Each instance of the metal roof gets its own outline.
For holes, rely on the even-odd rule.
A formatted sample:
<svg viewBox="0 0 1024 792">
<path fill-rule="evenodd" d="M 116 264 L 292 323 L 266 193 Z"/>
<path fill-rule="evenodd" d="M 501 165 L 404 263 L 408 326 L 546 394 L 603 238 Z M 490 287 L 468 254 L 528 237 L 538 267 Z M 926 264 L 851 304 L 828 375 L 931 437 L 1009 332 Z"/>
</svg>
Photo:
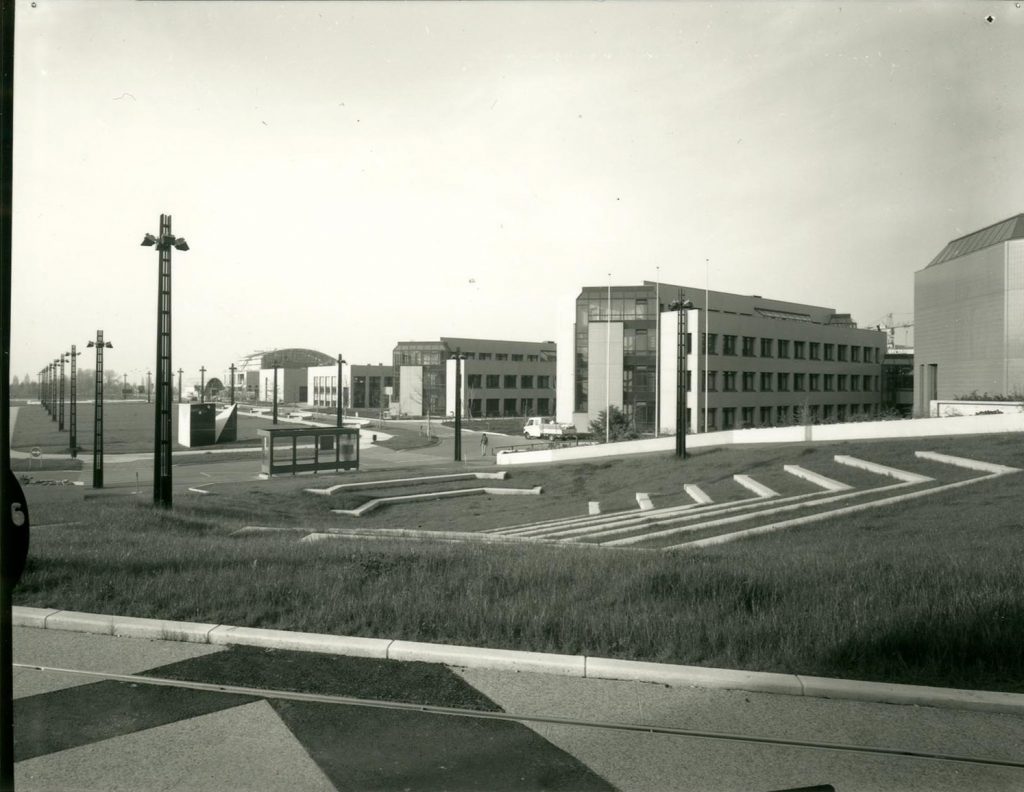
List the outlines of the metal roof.
<svg viewBox="0 0 1024 792">
<path fill-rule="evenodd" d="M 1014 239 L 1024 239 L 1024 213 L 1012 217 L 949 242 L 945 247 L 926 267 L 931 267 L 994 245 Z"/>
</svg>

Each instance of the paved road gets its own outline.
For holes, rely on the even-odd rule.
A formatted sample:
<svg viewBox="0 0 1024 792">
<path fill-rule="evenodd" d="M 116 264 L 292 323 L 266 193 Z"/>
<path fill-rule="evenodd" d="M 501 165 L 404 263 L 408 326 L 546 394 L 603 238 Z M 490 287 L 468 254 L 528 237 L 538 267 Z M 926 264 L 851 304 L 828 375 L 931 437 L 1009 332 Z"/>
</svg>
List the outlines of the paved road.
<svg viewBox="0 0 1024 792">
<path fill-rule="evenodd" d="M 978 790 L 1024 789 L 1024 769 L 900 755 L 882 750 L 853 751 L 812 746 L 826 743 L 1021 762 L 1024 718 L 1006 715 L 659 686 L 481 670 L 454 670 L 424 663 L 403 663 L 241 647 L 225 648 L 34 629 L 15 628 L 15 663 L 147 676 L 246 688 L 235 692 L 166 687 L 15 667 L 16 782 L 19 790 L 435 790 L 685 790 L 755 792 L 830 784 L 837 790 Z M 266 691 L 299 691 L 315 695 L 409 702 L 420 708 L 393 709 L 274 696 Z M 697 737 L 679 730 L 797 741 L 797 745 Z M 474 712 L 564 719 L 560 723 L 472 717 Z M 428 711 L 431 705 L 458 708 L 462 717 Z"/>
</svg>

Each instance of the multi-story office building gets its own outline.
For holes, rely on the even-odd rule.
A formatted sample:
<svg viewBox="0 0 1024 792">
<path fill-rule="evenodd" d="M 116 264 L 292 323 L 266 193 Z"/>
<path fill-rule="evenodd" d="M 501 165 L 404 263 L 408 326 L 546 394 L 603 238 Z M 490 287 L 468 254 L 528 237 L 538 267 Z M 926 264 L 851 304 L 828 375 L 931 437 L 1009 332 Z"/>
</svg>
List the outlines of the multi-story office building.
<svg viewBox="0 0 1024 792">
<path fill-rule="evenodd" d="M 478 417 L 552 415 L 555 409 L 556 348 L 554 342 L 541 343 L 499 340 L 443 337 L 436 342 L 398 342 L 393 353 L 395 379 L 392 412 L 410 416 L 447 415 L 454 413 L 455 393 L 455 354 L 462 355 L 462 406 L 464 415 Z"/>
<path fill-rule="evenodd" d="M 702 431 L 814 421 L 844 421 L 856 415 L 877 413 L 880 404 L 881 362 L 885 347 L 885 333 L 857 328 L 851 317 L 829 308 L 646 281 L 639 286 L 585 287 L 576 299 L 574 327 L 561 342 L 573 355 L 563 354 L 559 369 L 559 421 L 572 422 L 583 431 L 610 404 L 624 411 L 639 432 L 675 432 L 679 312 L 665 310 L 679 296 L 695 305 L 686 312 L 685 399 L 688 427 Z"/>
<path fill-rule="evenodd" d="M 928 415 L 930 400 L 955 398 L 972 394 L 1002 396 L 1024 393 L 1024 213 L 1010 218 L 949 242 L 925 268 L 915 273 L 914 338 L 914 410 L 916 415 Z"/>
</svg>

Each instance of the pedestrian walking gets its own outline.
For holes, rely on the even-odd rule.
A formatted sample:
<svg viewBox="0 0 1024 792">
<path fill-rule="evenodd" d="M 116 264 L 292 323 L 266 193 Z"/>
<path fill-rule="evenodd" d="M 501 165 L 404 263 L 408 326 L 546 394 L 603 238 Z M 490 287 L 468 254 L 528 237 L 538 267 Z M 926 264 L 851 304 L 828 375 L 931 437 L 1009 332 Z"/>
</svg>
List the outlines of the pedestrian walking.
<svg viewBox="0 0 1024 792">
<path fill-rule="evenodd" d="M 480 444 L 480 454 L 481 458 L 485 457 L 487 453 L 488 445 L 488 439 L 485 433 L 481 435 Z"/>
</svg>

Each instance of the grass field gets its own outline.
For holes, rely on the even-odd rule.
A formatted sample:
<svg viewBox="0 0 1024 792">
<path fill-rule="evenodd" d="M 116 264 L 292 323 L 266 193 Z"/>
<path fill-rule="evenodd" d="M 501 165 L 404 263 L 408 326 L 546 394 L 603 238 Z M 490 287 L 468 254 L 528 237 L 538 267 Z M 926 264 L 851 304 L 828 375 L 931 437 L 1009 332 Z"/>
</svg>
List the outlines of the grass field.
<svg viewBox="0 0 1024 792">
<path fill-rule="evenodd" d="M 155 405 L 142 402 L 113 400 L 104 402 L 104 452 L 108 454 L 145 452 L 153 450 Z M 66 453 L 69 447 L 70 413 L 65 413 L 65 431 L 59 431 L 57 422 L 38 404 L 19 408 L 11 442 L 12 450 L 25 451 L 37 446 L 44 453 Z M 270 420 L 254 418 L 239 411 L 237 439 L 234 443 L 217 444 L 222 447 L 256 446 L 261 444 L 255 430 L 270 426 Z M 91 453 L 93 448 L 94 406 L 91 402 L 77 405 L 77 438 L 80 452 Z M 172 437 L 177 439 L 177 403 L 172 408 Z M 173 448 L 181 450 L 186 448 L 175 442 Z"/>
<path fill-rule="evenodd" d="M 113 400 L 104 403 L 104 450 L 106 454 L 151 452 L 153 448 L 154 405 L 140 402 Z M 70 414 L 65 413 L 65 431 L 59 431 L 57 423 L 38 404 L 20 407 L 14 429 L 11 446 L 14 450 L 27 451 L 36 446 L 44 453 L 67 453 L 69 448 Z M 248 415 L 246 406 L 239 406 L 237 441 L 217 444 L 217 448 L 243 448 L 260 446 L 257 429 L 272 427 L 270 416 L 258 418 Z M 417 430 L 397 425 L 387 425 L 385 431 L 393 437 L 379 443 L 394 450 L 406 450 L 436 445 L 438 439 L 421 436 Z M 77 435 L 80 454 L 92 454 L 94 414 L 92 403 L 79 404 L 77 412 Z M 177 438 L 177 403 L 172 408 L 172 437 Z M 329 423 L 334 420 L 334 416 L 320 415 L 314 417 Z M 187 450 L 175 442 L 173 447 L 177 450 Z"/>
<path fill-rule="evenodd" d="M 35 527 L 27 570 L 14 595 L 16 604 L 307 631 L 454 643 L 758 670 L 1024 692 L 1024 523 L 1021 473 L 926 498 L 704 550 L 684 553 L 523 545 L 507 546 L 351 539 L 306 544 L 293 533 L 235 537 L 230 532 L 245 524 L 284 526 L 339 525 L 328 509 L 372 493 L 328 498 L 300 494 L 301 487 L 401 475 L 394 472 L 211 487 L 217 495 L 178 500 L 171 514 L 124 497 L 88 500 L 80 488 L 28 488 L 32 520 Z M 696 454 L 684 463 L 664 454 L 591 463 L 514 469 L 505 486 L 544 485 L 545 495 L 438 501 L 393 508 L 360 519 L 358 525 L 472 530 L 585 511 L 587 500 L 600 500 L 605 508 L 635 508 L 634 491 L 649 491 L 659 505 L 675 497 L 682 481 L 726 488 L 733 473 L 745 472 L 767 480 L 783 462 L 800 464 L 849 482 L 850 470 L 828 472 L 831 456 L 840 453 L 909 468 L 914 450 L 932 450 L 1024 467 L 1024 440 L 1020 435 L 727 449 Z"/>
</svg>

